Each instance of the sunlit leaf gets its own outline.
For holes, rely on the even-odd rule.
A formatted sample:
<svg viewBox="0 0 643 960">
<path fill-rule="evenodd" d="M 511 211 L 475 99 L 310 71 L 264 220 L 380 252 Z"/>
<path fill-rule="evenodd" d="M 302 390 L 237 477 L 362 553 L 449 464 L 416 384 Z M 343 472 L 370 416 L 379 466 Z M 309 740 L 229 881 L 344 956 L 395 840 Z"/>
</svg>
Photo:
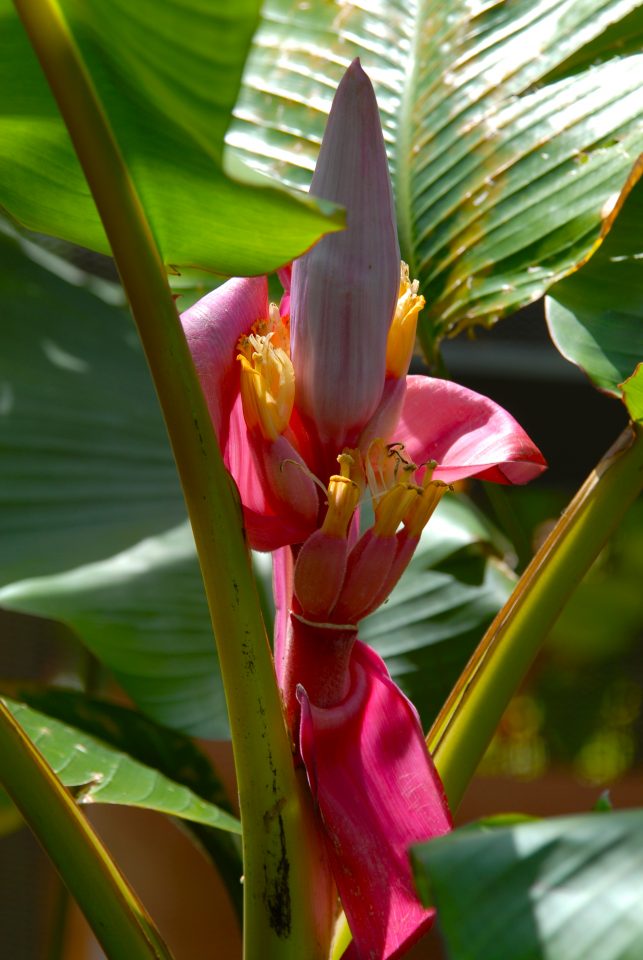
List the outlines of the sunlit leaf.
<svg viewBox="0 0 643 960">
<path fill-rule="evenodd" d="M 638 960 L 643 949 L 643 810 L 632 810 L 615 813 L 600 813 L 528 823 L 486 831 L 463 829 L 414 849 L 413 856 L 417 885 L 424 899 L 438 906 L 438 921 L 450 958 L 457 960 L 575 960 Z"/>
<path fill-rule="evenodd" d="M 0 692 L 44 715 L 101 741 L 103 747 L 108 746 L 153 770 L 225 812 L 230 812 L 230 804 L 224 789 L 211 764 L 192 739 L 160 726 L 131 709 L 89 696 L 83 692 L 21 681 L 0 681 Z M 202 822 L 188 820 L 185 824 L 188 833 L 194 836 L 200 848 L 210 856 L 227 888 L 232 902 L 241 909 L 241 891 L 239 881 L 243 871 L 238 843 L 229 833 Z M 5 822 L 2 796 L 0 792 L 0 834 Z M 20 824 L 20 817 L 14 809 L 14 815 Z"/>
<path fill-rule="evenodd" d="M 73 789 L 78 802 L 119 804 L 153 810 L 234 833 L 240 833 L 240 823 L 227 812 L 200 798 L 187 788 L 165 777 L 156 770 L 146 766 L 74 728 L 4 696 L 2 700 L 66 787 Z"/>
<path fill-rule="evenodd" d="M 545 303 L 550 334 L 557 348 L 567 359 L 581 367 L 599 388 L 618 397 L 622 396 L 621 385 L 643 358 L 643 237 L 641 230 L 643 211 L 643 182 L 638 181 L 628 196 L 612 230 L 589 262 L 576 273 L 554 286 Z"/>
<path fill-rule="evenodd" d="M 637 9 L 636 0 L 518 0 L 514 2 L 385 3 L 350 5 L 313 0 L 266 0 L 228 141 L 246 161 L 293 184 L 308 185 L 333 91 L 350 59 L 358 55 L 375 83 L 394 175 L 403 253 L 422 282 L 427 301 L 421 333 L 426 346 L 445 333 L 477 321 L 488 322 L 536 298 L 582 259 L 598 236 L 612 196 L 620 189 L 643 144 L 642 56 L 628 53 L 628 15 Z"/>
<path fill-rule="evenodd" d="M 258 0 L 241 0 L 231 7 L 223 0 L 139 0 L 134 4 L 118 0 L 97 0 L 89 5 L 72 0 L 61 0 L 60 10 L 69 25 L 167 264 L 197 265 L 224 274 L 263 272 L 287 261 L 311 245 L 321 233 L 337 227 L 313 203 L 265 186 L 246 186 L 227 177 L 222 166 L 223 138 L 237 94 L 243 65 L 260 6 Z M 4 92 L 0 109 L 0 204 L 24 225 L 107 253 L 107 242 L 86 183 L 54 101 L 11 1 L 3 0 L 0 4 L 0 86 Z"/>
<path fill-rule="evenodd" d="M 638 364 L 634 373 L 621 385 L 625 402 L 632 419 L 643 423 L 643 362 Z"/>
</svg>

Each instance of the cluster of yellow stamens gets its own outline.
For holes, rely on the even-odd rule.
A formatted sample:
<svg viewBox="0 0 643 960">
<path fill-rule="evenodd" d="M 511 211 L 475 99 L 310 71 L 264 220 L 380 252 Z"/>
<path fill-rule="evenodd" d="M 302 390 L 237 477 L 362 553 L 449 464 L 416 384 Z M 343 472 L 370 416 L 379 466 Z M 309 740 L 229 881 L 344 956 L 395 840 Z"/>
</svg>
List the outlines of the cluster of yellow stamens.
<svg viewBox="0 0 643 960">
<path fill-rule="evenodd" d="M 282 318 L 276 305 L 271 303 L 269 317 L 258 321 L 253 325 L 252 332 L 239 340 L 237 358 L 241 364 L 241 395 L 245 420 L 250 429 L 258 427 L 266 439 L 274 440 L 286 430 L 292 413 L 295 395 L 295 379 L 294 370 L 289 354 L 289 329 L 288 318 Z"/>
<path fill-rule="evenodd" d="M 409 269 L 408 265 L 402 261 L 400 285 L 397 306 L 388 334 L 386 356 L 386 368 L 387 374 L 399 379 L 407 374 L 415 345 L 418 314 L 425 305 L 425 298 L 418 294 L 419 284 L 417 280 L 410 281 Z"/>
<path fill-rule="evenodd" d="M 364 459 L 359 451 L 345 449 L 338 459 L 341 474 L 330 476 L 327 492 L 328 508 L 322 529 L 327 535 L 345 537 L 351 520 L 365 487 L 369 487 L 375 514 L 374 534 L 381 537 L 394 536 L 400 526 L 404 526 L 411 537 L 419 536 L 449 485 L 432 477 L 437 464 L 433 460 L 420 467 L 409 459 L 403 445 L 399 443 L 388 444 L 378 438 L 371 443 Z M 421 483 L 415 480 L 415 474 L 424 467 Z"/>
<path fill-rule="evenodd" d="M 373 532 L 380 536 L 393 536 L 402 523 L 412 537 L 419 535 L 448 487 L 444 482 L 432 480 L 432 476 L 437 464 L 433 461 L 424 465 L 425 471 L 420 484 L 413 478 L 420 467 L 409 459 L 403 445 L 399 443 L 387 444 L 379 438 L 370 445 L 366 460 L 366 471 L 373 500 L 376 520 Z"/>
</svg>

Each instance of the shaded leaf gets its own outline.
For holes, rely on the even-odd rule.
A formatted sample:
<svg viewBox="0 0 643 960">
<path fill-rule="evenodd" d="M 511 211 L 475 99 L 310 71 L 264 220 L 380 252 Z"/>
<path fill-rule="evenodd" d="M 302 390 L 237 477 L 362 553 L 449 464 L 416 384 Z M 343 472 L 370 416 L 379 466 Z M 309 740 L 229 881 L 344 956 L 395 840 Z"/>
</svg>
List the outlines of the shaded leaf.
<svg viewBox="0 0 643 960">
<path fill-rule="evenodd" d="M 129 4 L 121 0 L 98 0 L 89 6 L 73 0 L 64 0 L 58 5 L 80 52 L 167 264 L 195 265 L 225 274 L 261 273 L 282 264 L 311 245 L 322 232 L 337 228 L 337 217 L 330 221 L 311 200 L 291 196 L 270 186 L 246 186 L 227 177 L 222 166 L 223 138 L 237 94 L 242 70 L 260 6 L 258 0 L 243 0 L 231 9 L 225 0 L 168 0 L 160 6 L 150 0 Z M 0 85 L 4 93 L 0 120 L 0 203 L 23 225 L 107 253 L 108 245 L 92 199 L 53 98 L 11 2 L 3 0 L 0 6 Z"/>
<path fill-rule="evenodd" d="M 557 284 L 551 289 L 546 301 L 547 320 L 551 337 L 563 356 L 583 369 L 598 388 L 618 397 L 622 396 L 621 385 L 643 358 L 643 240 L 640 227 L 643 214 L 643 182 L 639 181 L 628 196 L 612 230 L 589 262 L 576 273 Z"/>
<path fill-rule="evenodd" d="M 23 256 L 15 241 L 0 235 L 3 350 L 0 354 L 0 456 L 3 464 L 0 491 L 0 538 L 5 547 L 0 554 L 0 582 L 49 573 L 106 557 L 146 536 L 183 521 L 185 514 L 180 488 L 157 401 L 131 322 L 124 310 L 109 305 L 86 289 L 69 283 Z"/>
<path fill-rule="evenodd" d="M 155 770 L 140 763 L 78 730 L 4 696 L 3 701 L 32 741 L 65 785 L 73 790 L 79 803 L 97 802 L 128 805 L 153 810 L 234 833 L 240 833 L 240 825 L 237 819 L 225 811 L 201 799 L 187 788 L 167 778 Z"/>
<path fill-rule="evenodd" d="M 403 254 L 421 281 L 427 301 L 420 332 L 424 345 L 473 322 L 489 322 L 538 296 L 582 260 L 600 233 L 608 198 L 620 189 L 643 144 L 642 55 L 626 55 L 627 17 L 639 7 L 635 0 L 537 0 L 436 4 L 428 2 L 341 6 L 316 0 L 302 5 L 294 0 L 267 0 L 253 45 L 228 141 L 245 161 L 290 183 L 308 186 L 333 91 L 350 60 L 359 55 L 376 88 L 395 181 Z M 605 61 L 595 65 L 596 51 L 598 46 Z"/>
<path fill-rule="evenodd" d="M 0 235 L 4 347 L 0 361 L 0 449 L 4 477 L 0 489 L 0 533 L 4 547 L 0 559 L 1 604 L 9 608 L 63 619 L 114 673 L 139 705 L 164 724 L 205 737 L 227 736 L 227 720 L 216 655 L 193 542 L 185 522 L 185 508 L 157 402 L 139 346 L 125 311 L 109 306 L 87 290 L 70 284 L 24 257 L 14 242 Z M 161 533 L 158 543 L 144 538 Z"/>
<path fill-rule="evenodd" d="M 449 957 L 459 960 L 575 960 L 638 960 L 643 948 L 643 810 L 566 817 L 485 831 L 459 830 L 415 849 L 412 854 L 417 885 L 424 901 L 437 904 L 439 925 L 446 942 Z"/>
<path fill-rule="evenodd" d="M 50 617 L 67 623 L 99 660 L 106 665 L 140 708 L 160 723 L 189 734 L 209 738 L 226 737 L 228 729 L 225 702 L 203 586 L 190 528 L 187 522 L 173 530 L 145 540 L 115 556 L 61 573 L 16 582 L 0 589 L 0 606 L 17 611 Z"/>
</svg>

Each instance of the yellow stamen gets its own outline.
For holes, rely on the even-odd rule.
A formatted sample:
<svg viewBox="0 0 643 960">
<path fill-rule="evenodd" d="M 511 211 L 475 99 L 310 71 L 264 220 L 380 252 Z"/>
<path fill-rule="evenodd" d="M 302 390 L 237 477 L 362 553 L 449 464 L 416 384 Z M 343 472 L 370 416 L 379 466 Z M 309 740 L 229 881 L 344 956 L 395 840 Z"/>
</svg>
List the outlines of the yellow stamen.
<svg viewBox="0 0 643 960">
<path fill-rule="evenodd" d="M 328 510 L 322 526 L 322 531 L 327 535 L 342 538 L 347 536 L 348 527 L 360 498 L 361 490 L 360 482 L 362 473 L 358 451 L 344 450 L 337 458 L 340 465 L 340 474 L 330 476 L 328 488 Z"/>
<path fill-rule="evenodd" d="M 365 467 L 368 483 L 373 497 L 376 502 L 397 482 L 407 482 L 418 467 L 408 458 L 403 444 L 399 443 L 387 444 L 383 439 L 377 438 L 371 442 L 368 448 Z"/>
<path fill-rule="evenodd" d="M 287 428 L 292 412 L 295 393 L 295 381 L 294 370 L 289 355 L 289 335 L 287 322 L 281 318 L 275 305 L 271 305 L 269 319 L 256 322 L 252 330 L 266 330 L 266 333 L 253 332 L 239 340 L 237 358 L 241 364 L 241 394 L 245 420 L 250 429 L 258 427 L 266 439 L 275 440 Z"/>
<path fill-rule="evenodd" d="M 289 315 L 281 317 L 279 307 L 274 303 L 270 303 L 268 317 L 260 319 L 254 323 L 251 329 L 251 333 L 261 337 L 265 337 L 272 334 L 271 342 L 273 347 L 282 349 L 290 357 L 290 320 Z"/>
<path fill-rule="evenodd" d="M 422 487 L 418 488 L 419 496 L 411 505 L 403 519 L 405 527 L 410 536 L 415 537 L 419 536 L 435 510 L 445 492 L 452 488 L 443 481 L 431 479 L 437 465 L 436 461 L 430 461 L 426 466 L 426 471 L 422 481 Z"/>
<path fill-rule="evenodd" d="M 414 503 L 422 493 L 421 488 L 409 483 L 396 483 L 392 488 L 388 490 L 380 500 L 375 508 L 375 523 L 372 532 L 381 537 L 387 537 L 394 536 L 399 526 Z"/>
<path fill-rule="evenodd" d="M 410 281 L 408 264 L 401 262 L 401 276 L 398 301 L 394 317 L 388 334 L 386 356 L 386 374 L 399 379 L 407 374 L 412 356 L 415 342 L 418 315 L 425 304 L 425 298 L 418 294 L 419 284 L 417 280 Z"/>
</svg>

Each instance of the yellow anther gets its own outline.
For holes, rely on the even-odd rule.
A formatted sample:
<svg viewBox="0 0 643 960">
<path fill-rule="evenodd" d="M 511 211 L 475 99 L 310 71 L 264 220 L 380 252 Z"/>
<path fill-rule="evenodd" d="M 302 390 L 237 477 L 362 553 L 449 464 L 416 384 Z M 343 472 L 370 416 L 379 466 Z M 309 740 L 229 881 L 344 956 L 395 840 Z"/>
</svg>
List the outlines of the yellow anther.
<svg viewBox="0 0 643 960">
<path fill-rule="evenodd" d="M 409 483 L 397 483 L 386 492 L 379 501 L 375 508 L 375 523 L 372 532 L 381 537 L 389 537 L 394 535 L 414 502 L 421 496 L 421 488 Z"/>
<path fill-rule="evenodd" d="M 270 303 L 268 317 L 257 320 L 253 325 L 250 332 L 253 335 L 264 337 L 271 335 L 271 343 L 274 348 L 280 348 L 290 357 L 290 320 L 288 315 L 281 316 L 278 305 L 274 303 Z"/>
<path fill-rule="evenodd" d="M 376 438 L 369 446 L 366 457 L 365 471 L 369 487 L 373 497 L 377 502 L 395 483 L 409 481 L 418 466 L 408 458 L 403 443 L 392 443 L 388 444 L 380 438 Z"/>
<path fill-rule="evenodd" d="M 349 524 L 360 499 L 362 470 L 358 451 L 344 450 L 337 458 L 340 465 L 340 475 L 331 475 L 328 486 L 328 509 L 322 527 L 323 532 L 328 535 L 342 538 L 346 537 Z"/>
<path fill-rule="evenodd" d="M 238 345 L 239 353 L 237 357 L 241 364 L 241 377 L 240 384 L 244 416 L 249 429 L 258 427 L 266 439 L 275 440 L 287 428 L 292 412 L 295 393 L 295 381 L 294 370 L 287 351 L 272 343 L 277 331 L 272 331 L 264 335 L 253 333 L 240 339 Z"/>
<path fill-rule="evenodd" d="M 419 495 L 416 501 L 412 503 L 409 509 L 403 518 L 404 524 L 410 536 L 415 537 L 419 536 L 435 510 L 445 492 L 451 489 L 449 485 L 442 481 L 431 479 L 437 464 L 434 460 L 426 464 L 426 470 L 422 482 L 422 487 L 418 489 Z"/>
<path fill-rule="evenodd" d="M 417 280 L 410 281 L 408 264 L 401 262 L 401 276 L 398 300 L 396 310 L 388 334 L 386 354 L 386 374 L 399 379 L 407 374 L 412 356 L 415 342 L 418 315 L 425 304 L 425 298 L 418 294 L 419 284 Z"/>
</svg>

